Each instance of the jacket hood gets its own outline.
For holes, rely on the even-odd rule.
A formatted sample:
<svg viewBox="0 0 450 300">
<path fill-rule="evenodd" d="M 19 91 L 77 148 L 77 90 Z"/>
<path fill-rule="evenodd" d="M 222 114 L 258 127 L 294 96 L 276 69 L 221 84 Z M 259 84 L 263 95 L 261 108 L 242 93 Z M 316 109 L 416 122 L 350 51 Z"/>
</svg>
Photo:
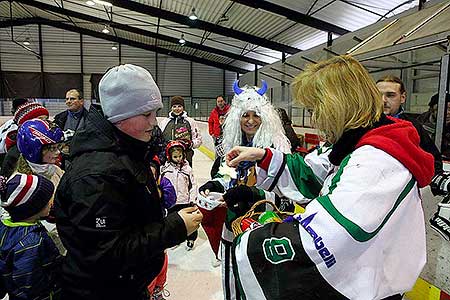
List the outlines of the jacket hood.
<svg viewBox="0 0 450 300">
<path fill-rule="evenodd" d="M 70 155 L 72 158 L 86 152 L 95 151 L 112 151 L 120 153 L 121 152 L 131 152 L 132 156 L 140 156 L 144 157 L 148 149 L 148 143 L 140 141 L 129 136 L 118 129 L 104 117 L 100 109 L 92 106 L 91 107 L 86 118 L 84 127 L 78 129 L 71 142 L 70 149 Z"/>
<path fill-rule="evenodd" d="M 382 150 L 394 157 L 399 161 L 410 171 L 417 181 L 419 187 L 424 187 L 430 183 L 434 173 L 434 159 L 432 155 L 419 147 L 420 139 L 416 129 L 410 122 L 390 117 L 386 117 L 393 123 L 375 128 L 365 133 L 357 143 L 356 148 L 366 145 L 372 146 Z"/>
<path fill-rule="evenodd" d="M 184 118 L 188 117 L 187 113 L 188 112 L 184 111 L 180 114 L 178 115 L 174 115 L 176 114 L 172 113 L 172 111 L 169 111 L 168 116 L 168 117 L 172 119 L 179 118 Z"/>
<path fill-rule="evenodd" d="M 218 114 L 219 115 L 225 115 L 227 113 L 231 106 L 229 105 L 231 104 L 226 104 L 223 109 L 220 109 L 217 105 L 214 109 Z"/>
</svg>

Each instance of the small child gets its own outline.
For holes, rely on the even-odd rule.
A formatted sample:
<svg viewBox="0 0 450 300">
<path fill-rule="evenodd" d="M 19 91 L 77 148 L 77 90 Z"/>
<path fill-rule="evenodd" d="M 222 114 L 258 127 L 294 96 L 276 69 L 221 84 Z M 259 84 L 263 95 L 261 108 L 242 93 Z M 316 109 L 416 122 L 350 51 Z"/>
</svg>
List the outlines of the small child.
<svg viewBox="0 0 450 300">
<path fill-rule="evenodd" d="M 16 174 L 8 180 L 4 177 L 0 177 L 0 194 L 3 208 L 9 213 L 10 218 L 1 220 L 0 225 L 0 271 L 0 288 L 0 298 L 9 293 L 9 299 L 58 299 L 59 289 L 57 282 L 62 257 L 46 230 L 39 220 L 48 215 L 53 201 L 54 186 L 51 181 L 40 175 L 34 175 Z"/>
<path fill-rule="evenodd" d="M 175 189 L 177 198 L 176 203 L 169 211 L 176 211 L 186 207 L 191 206 L 195 203 L 197 196 L 197 186 L 194 178 L 192 169 L 186 159 L 185 150 L 185 145 L 180 141 L 172 141 L 167 144 L 166 151 L 167 160 L 165 164 L 161 169 L 161 177 L 165 177 L 170 180 Z M 187 237 L 187 244 L 186 248 L 188 251 L 193 249 L 194 243 L 198 235 L 197 231 Z"/>
</svg>

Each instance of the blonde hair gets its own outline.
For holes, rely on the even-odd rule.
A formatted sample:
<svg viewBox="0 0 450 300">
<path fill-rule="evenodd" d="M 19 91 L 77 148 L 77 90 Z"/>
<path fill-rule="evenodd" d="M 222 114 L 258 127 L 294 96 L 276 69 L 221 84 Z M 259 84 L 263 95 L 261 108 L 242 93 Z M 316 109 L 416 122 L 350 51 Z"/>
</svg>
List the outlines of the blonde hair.
<svg viewBox="0 0 450 300">
<path fill-rule="evenodd" d="M 333 143 L 337 142 L 345 131 L 352 129 L 371 126 L 374 122 L 378 121 L 383 111 L 383 103 L 381 94 L 365 68 L 355 59 L 347 55 L 342 56 L 337 56 L 325 61 L 310 65 L 301 73 L 295 78 L 292 84 L 294 99 L 302 105 L 313 110 L 312 121 L 316 127 L 326 135 L 327 140 Z"/>
</svg>

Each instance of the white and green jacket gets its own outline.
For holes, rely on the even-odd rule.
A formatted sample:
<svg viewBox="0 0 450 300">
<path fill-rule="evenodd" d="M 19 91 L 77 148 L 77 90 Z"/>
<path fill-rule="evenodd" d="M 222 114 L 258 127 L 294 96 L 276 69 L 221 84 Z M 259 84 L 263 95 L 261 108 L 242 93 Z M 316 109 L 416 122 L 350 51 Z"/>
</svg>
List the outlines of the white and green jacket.
<svg viewBox="0 0 450 300">
<path fill-rule="evenodd" d="M 351 299 L 381 299 L 411 290 L 426 261 L 425 228 L 419 188 L 428 184 L 433 174 L 433 157 L 419 148 L 417 132 L 408 122 L 386 119 L 382 127 L 361 131 L 350 150 L 335 165 L 330 162 L 335 146 L 332 151 L 314 152 L 306 156 L 284 154 L 276 150 L 268 149 L 258 171 L 258 187 L 269 190 L 275 187 L 285 196 L 302 204 L 307 203 L 305 213 L 296 216 L 300 242 L 292 238 L 292 232 L 284 236 L 282 230 L 291 231 L 293 225 L 273 225 L 265 238 L 261 238 L 262 229 L 256 229 L 245 233 L 235 241 L 235 271 L 238 275 L 241 291 L 246 299 L 275 299 L 274 287 L 283 288 L 284 275 L 273 278 L 278 283 L 259 281 L 258 269 L 269 273 L 271 263 L 282 274 L 284 263 L 289 270 L 296 259 L 296 253 L 305 252 L 323 279 L 342 296 Z M 298 277 L 297 283 L 301 291 L 302 278 Z M 258 257 L 259 246 L 264 250 L 260 254 L 263 258 Z M 315 299 L 304 297 L 300 294 L 297 299 Z M 267 291 L 266 286 L 271 286 L 271 291 Z M 302 246 L 296 250 L 296 243 Z M 268 264 L 267 269 L 261 266 Z"/>
</svg>

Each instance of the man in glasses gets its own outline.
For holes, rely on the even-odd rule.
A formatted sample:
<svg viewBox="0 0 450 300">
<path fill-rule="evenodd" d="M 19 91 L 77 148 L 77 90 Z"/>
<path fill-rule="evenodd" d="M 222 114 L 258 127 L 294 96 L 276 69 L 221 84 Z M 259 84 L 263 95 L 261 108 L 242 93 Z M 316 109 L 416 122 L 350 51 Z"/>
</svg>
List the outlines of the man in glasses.
<svg viewBox="0 0 450 300">
<path fill-rule="evenodd" d="M 87 114 L 87 111 L 84 107 L 84 101 L 83 97 L 82 92 L 77 89 L 72 89 L 66 92 L 65 102 L 68 110 L 62 112 L 58 114 L 54 117 L 54 121 L 62 130 L 66 131 L 69 129 L 75 131 L 80 128 L 84 125 L 84 120 Z"/>
</svg>

